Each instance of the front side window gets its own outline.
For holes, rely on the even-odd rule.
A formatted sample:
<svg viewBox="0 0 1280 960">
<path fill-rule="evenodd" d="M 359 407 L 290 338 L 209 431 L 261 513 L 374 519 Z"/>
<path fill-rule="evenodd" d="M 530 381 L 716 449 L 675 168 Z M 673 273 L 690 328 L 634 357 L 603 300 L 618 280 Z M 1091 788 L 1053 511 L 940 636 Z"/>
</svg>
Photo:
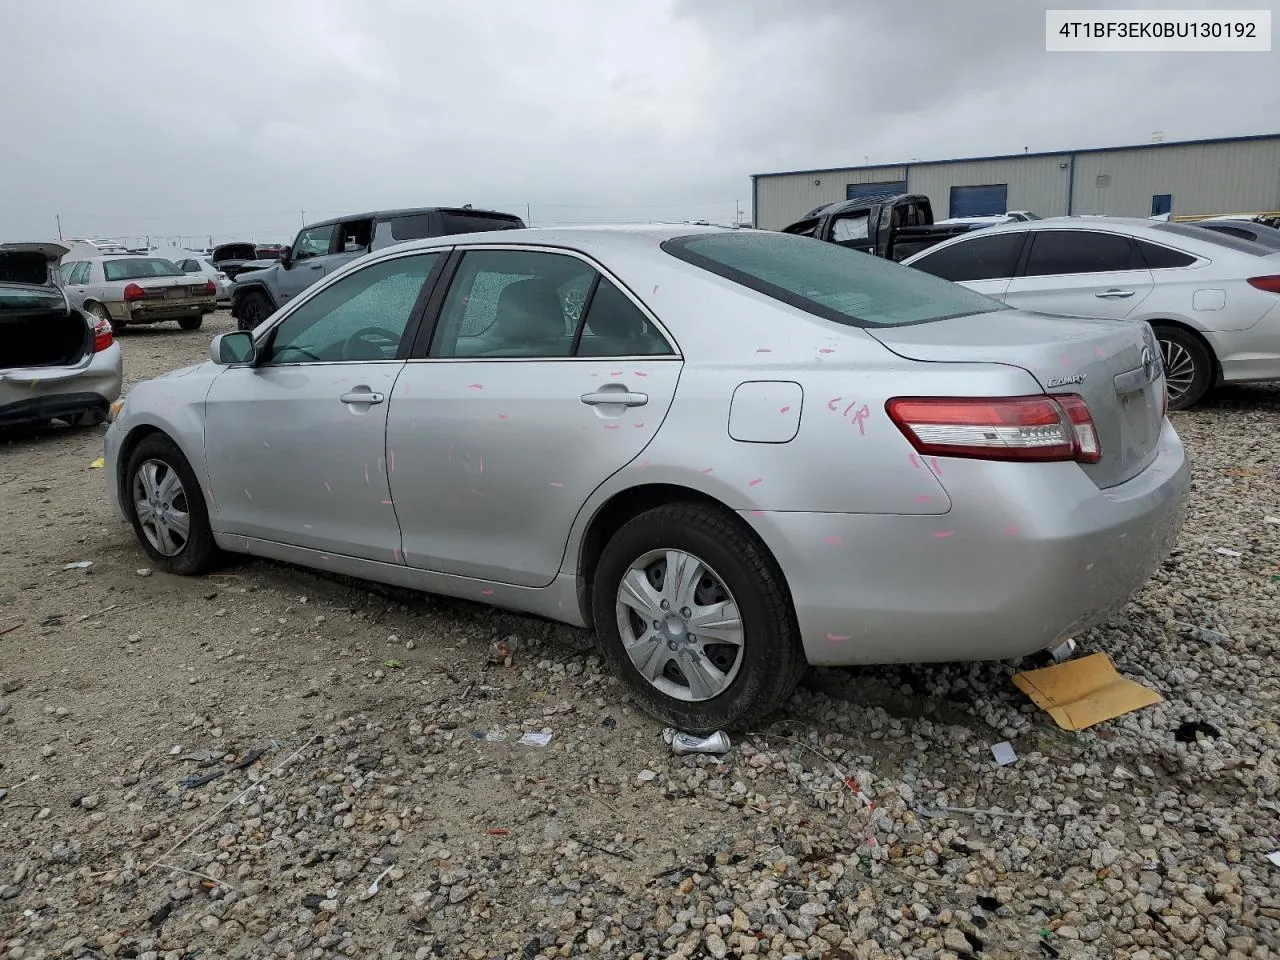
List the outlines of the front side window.
<svg viewBox="0 0 1280 960">
<path fill-rule="evenodd" d="M 304 260 L 329 254 L 336 227 L 334 224 L 305 229 L 299 233 L 292 252 L 294 261 Z"/>
<path fill-rule="evenodd" d="M 167 260 L 151 258 L 132 257 L 125 259 L 103 261 L 103 270 L 106 281 L 111 282 L 143 279 L 159 277 L 183 276 L 182 271 L 173 263 Z"/>
<path fill-rule="evenodd" d="M 408 325 L 423 288 L 441 255 L 433 252 L 383 261 L 348 275 L 307 300 L 284 319 L 270 334 L 270 364 L 277 365 L 316 362 L 364 362 L 396 359 Z"/>
<path fill-rule="evenodd" d="M 570 358 L 578 317 L 596 271 L 581 259 L 561 254 L 518 250 L 485 250 L 466 252 L 451 285 L 430 350 L 431 357 Z"/>
<path fill-rule="evenodd" d="M 1129 237 L 1087 230 L 1049 230 L 1034 232 L 1025 272 L 1025 276 L 1046 276 L 1097 273 L 1146 269 Z"/>
<path fill-rule="evenodd" d="M 996 234 L 985 234 L 960 240 L 944 248 L 929 252 L 910 265 L 915 268 L 946 280 L 956 282 L 1011 278 L 1014 274 L 1025 232 L 1014 231 Z"/>
<path fill-rule="evenodd" d="M 839 218 L 833 223 L 833 241 L 838 243 L 864 240 L 868 239 L 868 215 L 866 211 L 856 214 Z"/>
<path fill-rule="evenodd" d="M 726 232 L 676 237 L 661 244 L 667 254 L 793 307 L 834 322 L 854 326 L 898 326 L 1009 309 L 1005 304 L 957 285 L 881 258 L 862 254 L 828 243 L 775 232 Z"/>
</svg>

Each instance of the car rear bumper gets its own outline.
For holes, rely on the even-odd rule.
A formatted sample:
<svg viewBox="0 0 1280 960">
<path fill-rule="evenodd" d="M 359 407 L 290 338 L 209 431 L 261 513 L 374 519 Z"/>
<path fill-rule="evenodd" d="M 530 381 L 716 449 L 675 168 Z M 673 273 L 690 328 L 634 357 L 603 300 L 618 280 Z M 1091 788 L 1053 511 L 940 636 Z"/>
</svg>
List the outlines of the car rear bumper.
<svg viewBox="0 0 1280 960">
<path fill-rule="evenodd" d="M 112 319 L 130 325 L 143 325 L 153 323 L 178 320 L 202 315 L 216 310 L 216 302 L 214 297 L 178 301 L 138 301 L 127 303 L 108 304 L 108 309 Z"/>
<path fill-rule="evenodd" d="M 1075 464 L 1008 464 L 940 458 L 940 477 L 954 505 L 948 515 L 932 516 L 790 513 L 745 513 L 743 518 L 758 531 L 779 561 L 792 595 L 806 655 L 813 665 L 1010 659 L 1034 653 L 1105 621 L 1122 607 L 1172 549 L 1180 529 L 1189 488 L 1189 468 L 1180 439 L 1166 419 L 1155 459 L 1142 473 L 1120 485 L 1100 491 Z"/>
<path fill-rule="evenodd" d="M 93 355 L 84 366 L 19 368 L 0 371 L 0 424 L 43 422 L 56 417 L 71 416 L 88 412 L 99 412 L 105 415 L 110 403 L 120 396 L 123 382 L 121 350 L 116 343 Z"/>
</svg>

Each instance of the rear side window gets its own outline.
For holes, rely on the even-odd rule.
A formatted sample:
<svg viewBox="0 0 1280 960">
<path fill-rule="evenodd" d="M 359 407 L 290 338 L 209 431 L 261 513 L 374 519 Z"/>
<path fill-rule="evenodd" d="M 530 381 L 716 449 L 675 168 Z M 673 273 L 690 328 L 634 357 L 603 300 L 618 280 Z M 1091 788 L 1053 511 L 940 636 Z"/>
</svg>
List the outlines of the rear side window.
<svg viewBox="0 0 1280 960">
<path fill-rule="evenodd" d="M 442 235 L 451 235 L 502 230 L 518 229 L 523 226 L 522 222 L 513 217 L 497 217 L 490 215 L 451 211 L 442 211 L 440 215 L 442 223 Z"/>
<path fill-rule="evenodd" d="M 1140 240 L 1134 240 L 1148 268 L 1155 269 L 1175 268 L 1188 266 L 1195 262 L 1196 258 L 1183 252 L 1159 245 Z"/>
<path fill-rule="evenodd" d="M 665 241 L 661 246 L 666 252 L 697 267 L 796 308 L 831 321 L 853 326 L 896 326 L 1008 309 L 1007 305 L 957 285 L 880 258 L 821 241 L 779 233 L 751 231 L 690 235 Z"/>
<path fill-rule="evenodd" d="M 1044 276 L 1095 273 L 1146 269 L 1129 237 L 1086 230 L 1034 231 L 1024 276 Z"/>
<path fill-rule="evenodd" d="M 1011 278 L 1014 274 L 1018 258 L 1026 233 L 1021 231 L 982 235 L 960 241 L 942 249 L 926 254 L 910 266 L 946 280 L 959 282 L 1006 278 Z"/>
<path fill-rule="evenodd" d="M 427 213 L 396 217 L 389 220 L 392 237 L 398 241 L 428 238 L 436 235 L 433 216 Z"/>
</svg>

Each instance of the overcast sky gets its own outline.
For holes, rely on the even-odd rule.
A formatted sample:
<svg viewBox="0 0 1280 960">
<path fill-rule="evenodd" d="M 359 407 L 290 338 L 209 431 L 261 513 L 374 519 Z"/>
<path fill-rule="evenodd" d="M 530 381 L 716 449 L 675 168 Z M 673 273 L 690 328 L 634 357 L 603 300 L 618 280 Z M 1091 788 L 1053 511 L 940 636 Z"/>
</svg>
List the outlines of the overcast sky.
<svg viewBox="0 0 1280 960">
<path fill-rule="evenodd" d="M 465 203 L 511 210 L 537 223 L 702 218 L 731 222 L 737 201 L 749 215 L 750 173 L 842 165 L 1148 142 L 1157 129 L 1169 140 L 1280 132 L 1280 53 L 1192 54 L 1046 54 L 1044 7 L 1025 0 L 290 0 L 183 0 L 0 0 L 0 37 L 5 37 L 0 94 L 0 240 L 56 238 L 55 213 L 66 236 L 241 238 L 288 242 L 301 222 L 370 208 Z M 1129 1 L 1054 7 L 1173 7 Z M 1250 6 L 1200 0 L 1187 8 Z"/>
</svg>

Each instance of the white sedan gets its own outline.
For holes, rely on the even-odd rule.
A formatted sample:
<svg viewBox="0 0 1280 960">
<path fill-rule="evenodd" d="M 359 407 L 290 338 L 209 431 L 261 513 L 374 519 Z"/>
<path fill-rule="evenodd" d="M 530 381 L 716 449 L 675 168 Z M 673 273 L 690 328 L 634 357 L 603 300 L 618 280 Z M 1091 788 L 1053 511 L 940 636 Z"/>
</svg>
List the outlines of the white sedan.
<svg viewBox="0 0 1280 960">
<path fill-rule="evenodd" d="M 1075 217 L 1006 224 L 953 238 L 905 260 L 904 264 L 961 284 L 1022 309 L 1069 316 L 1145 321 L 1154 328 L 1162 354 L 1171 409 L 1192 407 L 1215 384 L 1280 379 L 1280 253 L 1234 237 L 1183 223 L 1100 217 Z"/>
</svg>

